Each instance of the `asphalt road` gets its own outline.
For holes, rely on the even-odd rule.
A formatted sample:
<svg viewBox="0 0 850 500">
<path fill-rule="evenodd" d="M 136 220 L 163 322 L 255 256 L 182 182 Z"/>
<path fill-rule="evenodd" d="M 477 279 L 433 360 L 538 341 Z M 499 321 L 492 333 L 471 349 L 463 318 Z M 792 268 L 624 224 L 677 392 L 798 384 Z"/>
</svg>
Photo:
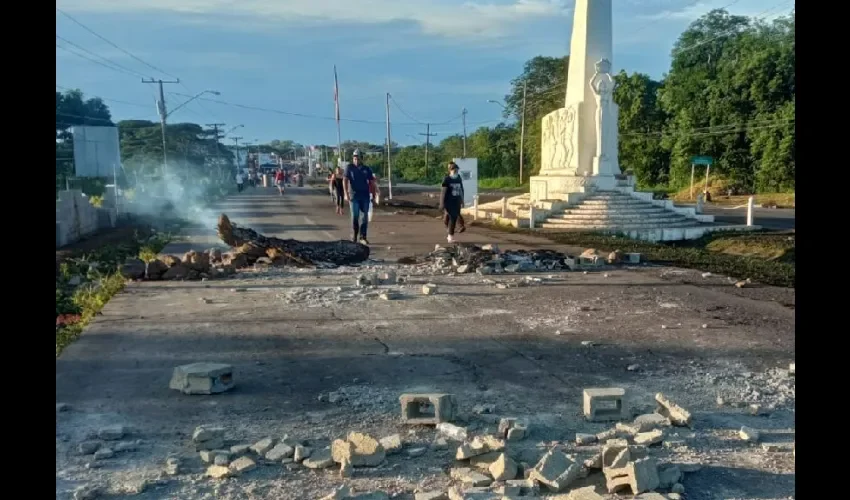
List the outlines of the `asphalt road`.
<svg viewBox="0 0 850 500">
<path fill-rule="evenodd" d="M 795 229 L 795 209 L 782 209 L 754 208 L 754 224 L 762 227 L 766 229 L 777 230 L 791 230 Z M 732 224 L 746 224 L 746 220 L 747 212 L 746 208 L 739 208 L 725 207 L 714 205 L 706 205 L 704 208 L 704 214 L 714 215 L 716 222 Z"/>
<path fill-rule="evenodd" d="M 728 401 L 772 402 L 789 382 L 761 375 L 794 360 L 794 291 L 761 287 L 737 289 L 723 276 L 701 277 L 699 272 L 649 266 L 556 274 L 531 287 L 499 289 L 486 277 L 433 275 L 410 267 L 395 268 L 407 283 L 396 287 L 398 300 L 374 300 L 352 285 L 362 269 L 318 270 L 273 269 L 248 271 L 226 281 L 133 283 L 111 300 L 81 336 L 56 361 L 56 401 L 70 404 L 71 411 L 57 413 L 56 490 L 59 499 L 81 484 L 105 485 L 111 498 L 215 500 L 321 498 L 341 483 L 336 473 L 267 465 L 236 479 L 216 483 L 204 477 L 205 466 L 191 444 L 191 432 L 198 424 L 224 424 L 230 444 L 251 443 L 268 436 L 297 436 L 316 450 L 354 429 L 382 436 L 400 432 L 409 447 L 430 447 L 435 430 L 400 425 L 397 398 L 403 392 L 453 392 L 465 413 L 479 403 L 496 404 L 500 414 L 530 418 L 534 436 L 511 447 L 532 465 L 542 452 L 539 442 L 572 443 L 576 432 L 600 432 L 611 425 L 588 423 L 581 416 L 583 387 L 624 387 L 637 411 L 652 411 L 654 393 L 661 392 L 691 410 L 699 422 L 694 431 L 680 432 L 687 448 L 656 450 L 667 461 L 698 461 L 704 467 L 683 480 L 690 500 L 788 498 L 796 489 L 792 454 L 765 454 L 761 448 L 731 444 L 743 424 L 794 438 L 794 402 L 787 399 L 767 418 L 752 416 L 734 407 L 717 408 L 716 397 L 722 393 Z M 236 221 L 271 235 L 307 239 L 347 238 L 348 219 L 334 215 L 329 196 L 304 188 L 279 197 L 270 190 L 248 192 L 229 199 L 220 208 Z M 390 456 L 388 467 L 358 473 L 347 482 L 358 491 L 381 489 L 408 500 L 421 485 L 446 491 L 451 452 L 428 451 L 424 457 Z M 377 259 L 428 251 L 443 238 L 440 222 L 420 216 L 377 213 L 370 238 Z M 185 396 L 167 388 L 173 367 L 202 360 L 233 364 L 237 388 L 219 396 Z M 92 460 L 77 453 L 77 445 L 103 426 L 124 424 L 136 449 L 88 466 Z M 466 241 L 495 242 L 502 246 L 533 246 L 538 240 L 475 228 L 462 236 Z M 189 242 L 172 245 L 167 252 L 207 248 L 216 242 L 210 231 L 197 230 Z M 183 474 L 162 478 L 163 462 L 170 453 L 182 458 Z M 334 391 L 345 396 L 339 404 L 320 402 L 317 395 Z M 438 294 L 424 297 L 419 288 L 429 281 L 438 285 Z M 585 480 L 600 486 L 601 473 Z"/>
</svg>

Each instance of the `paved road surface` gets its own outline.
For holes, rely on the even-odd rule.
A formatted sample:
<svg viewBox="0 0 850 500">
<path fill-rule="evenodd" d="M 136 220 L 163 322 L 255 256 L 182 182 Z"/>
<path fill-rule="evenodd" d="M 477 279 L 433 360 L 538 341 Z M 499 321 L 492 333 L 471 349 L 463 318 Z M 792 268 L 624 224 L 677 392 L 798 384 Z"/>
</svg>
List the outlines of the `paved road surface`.
<svg viewBox="0 0 850 500">
<path fill-rule="evenodd" d="M 754 224 L 762 227 L 766 229 L 777 230 L 790 230 L 795 229 L 795 209 L 780 209 L 754 208 Z M 746 224 L 746 218 L 747 212 L 746 208 L 739 208 L 725 207 L 714 205 L 706 205 L 704 211 L 705 214 L 715 215 L 716 222 L 732 224 Z"/>
<path fill-rule="evenodd" d="M 409 267 L 397 268 L 409 284 L 395 287 L 399 300 L 374 300 L 352 286 L 360 269 L 318 270 L 271 269 L 245 272 L 233 279 L 203 282 L 148 282 L 129 285 L 56 361 L 56 401 L 70 404 L 71 410 L 57 414 L 56 498 L 68 498 L 71 490 L 86 483 L 106 486 L 112 498 L 212 500 L 320 498 L 341 483 L 335 471 L 318 472 L 295 466 L 268 465 L 236 479 L 218 482 L 203 478 L 204 467 L 190 442 L 192 430 L 203 423 L 227 426 L 228 445 L 288 434 L 307 441 L 316 450 L 354 429 L 382 436 L 400 432 L 409 447 L 428 447 L 434 438 L 434 428 L 402 426 L 398 420 L 398 395 L 404 392 L 450 391 L 456 394 L 465 413 L 476 404 L 496 404 L 500 414 L 530 418 L 533 437 L 510 446 L 518 460 L 534 464 L 542 452 L 537 442 L 572 442 L 576 432 L 600 432 L 610 426 L 585 422 L 580 416 L 583 387 L 626 387 L 630 406 L 651 412 L 655 392 L 663 392 L 692 411 L 699 422 L 694 431 L 678 432 L 688 448 L 655 450 L 669 461 L 703 462 L 703 469 L 684 478 L 689 500 L 788 498 L 795 489 L 794 462 L 790 453 L 767 454 L 757 447 L 740 446 L 735 437 L 742 424 L 773 432 L 764 439 L 794 438 L 793 380 L 777 369 L 794 360 L 794 292 L 767 288 L 735 288 L 723 277 L 702 278 L 699 272 L 652 267 L 557 274 L 535 286 L 500 289 L 478 275 L 437 276 Z M 333 215 L 328 196 L 292 189 L 284 198 L 256 191 L 233 197 L 222 208 L 236 221 L 277 236 L 322 239 L 347 237 L 347 219 Z M 443 470 L 452 463 L 451 451 L 430 451 L 412 461 L 401 454 L 388 457 L 389 466 L 357 473 L 348 483 L 359 491 L 383 490 L 411 500 L 415 488 L 446 489 L 450 481 Z M 443 236 L 438 222 L 420 217 L 385 214 L 377 217 L 371 239 L 378 258 L 430 250 Z M 172 367 L 201 360 L 233 363 L 237 388 L 219 396 L 186 396 L 167 389 Z M 129 440 L 142 440 L 137 450 L 87 466 L 93 459 L 77 454 L 77 445 L 98 429 L 111 424 L 126 425 Z M 715 406 L 718 394 L 728 400 L 778 404 L 769 418 L 751 416 L 736 408 Z M 469 240 L 490 240 L 505 246 L 534 242 L 472 228 Z M 156 483 L 169 453 L 182 457 L 183 474 Z M 425 297 L 418 290 L 424 282 L 437 283 L 439 294 Z M 334 391 L 343 398 L 336 404 L 318 401 L 317 395 Z M 191 244 L 204 249 L 215 241 L 197 232 Z M 601 473 L 575 484 L 602 484 Z"/>
</svg>

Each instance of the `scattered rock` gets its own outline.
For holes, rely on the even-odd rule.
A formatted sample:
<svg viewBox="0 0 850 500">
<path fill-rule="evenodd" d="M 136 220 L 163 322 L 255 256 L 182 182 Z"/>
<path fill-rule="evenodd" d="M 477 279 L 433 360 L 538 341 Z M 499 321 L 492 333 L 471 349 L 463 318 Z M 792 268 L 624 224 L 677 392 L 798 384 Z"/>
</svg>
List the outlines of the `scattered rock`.
<svg viewBox="0 0 850 500">
<path fill-rule="evenodd" d="M 437 431 L 442 435 L 450 439 L 457 441 L 465 441 L 468 437 L 468 432 L 466 428 L 455 425 L 448 422 L 443 422 L 437 425 Z"/>
<path fill-rule="evenodd" d="M 456 460 L 464 460 L 490 452 L 504 450 L 505 446 L 504 441 L 491 436 L 476 436 L 472 441 L 463 443 L 457 450 L 456 455 Z"/>
<path fill-rule="evenodd" d="M 121 425 L 115 425 L 102 428 L 98 431 L 97 436 L 101 439 L 107 441 L 114 441 L 122 439 L 126 433 L 126 429 Z"/>
<path fill-rule="evenodd" d="M 344 500 L 350 497 L 351 493 L 350 489 L 347 485 L 342 485 L 335 490 L 331 493 L 321 498 L 321 500 Z"/>
<path fill-rule="evenodd" d="M 219 466 L 229 466 L 230 462 L 230 460 L 229 455 L 219 453 L 221 454 L 216 454 L 213 460 L 213 464 Z"/>
<path fill-rule="evenodd" d="M 576 437 L 575 441 L 577 445 L 587 445 L 592 444 L 597 442 L 597 436 L 593 434 L 576 433 Z"/>
<path fill-rule="evenodd" d="M 517 474 L 517 463 L 505 454 L 505 453 L 501 453 L 497 459 L 489 466 L 489 472 L 495 481 L 502 481 L 514 479 Z"/>
<path fill-rule="evenodd" d="M 429 283 L 422 286 L 422 294 L 425 295 L 432 295 L 437 293 L 437 285 Z"/>
<path fill-rule="evenodd" d="M 237 459 L 230 463 L 229 468 L 232 472 L 236 474 L 240 474 L 248 472 L 256 468 L 257 466 L 256 462 L 247 456 L 244 456 Z"/>
<path fill-rule="evenodd" d="M 95 499 L 99 497 L 104 494 L 104 489 L 99 486 L 89 485 L 85 485 L 76 489 L 73 496 L 74 500 L 91 500 Z"/>
<path fill-rule="evenodd" d="M 411 448 L 407 450 L 407 453 L 409 457 L 414 458 L 419 457 L 423 455 L 427 452 L 427 447 L 419 447 L 415 448 Z"/>
<path fill-rule="evenodd" d="M 333 466 L 335 462 L 332 457 L 331 451 L 327 449 L 316 451 L 314 451 L 309 458 L 305 459 L 302 463 L 305 467 L 312 469 L 324 469 Z"/>
<path fill-rule="evenodd" d="M 242 455 L 248 452 L 251 448 L 251 444 L 241 444 L 235 445 L 230 447 L 230 453 L 233 455 Z"/>
<path fill-rule="evenodd" d="M 670 420 L 673 425 L 680 426 L 690 426 L 692 419 L 690 412 L 672 402 L 665 397 L 662 393 L 658 393 L 655 398 L 659 405 L 657 412 Z"/>
<path fill-rule="evenodd" d="M 461 481 L 464 485 L 475 487 L 485 487 L 490 485 L 493 481 L 490 477 L 468 468 L 455 468 L 450 470 L 450 476 L 454 479 Z"/>
<path fill-rule="evenodd" d="M 384 449 L 380 442 L 371 436 L 360 432 L 350 432 L 345 440 L 337 439 L 332 444 L 332 455 L 334 462 L 341 463 L 347 460 L 355 467 L 375 467 L 381 464 L 385 459 L 386 454 Z"/>
<path fill-rule="evenodd" d="M 90 455 L 95 453 L 101 447 L 101 443 L 97 441 L 84 441 L 78 444 L 78 453 L 82 455 Z"/>
<path fill-rule="evenodd" d="M 749 442 L 757 442 L 760 437 L 760 433 L 758 430 L 745 426 L 744 426 L 739 430 L 739 435 L 742 440 Z"/>
<path fill-rule="evenodd" d="M 790 363 L 789 366 L 789 374 L 791 375 L 795 375 L 795 363 Z"/>
<path fill-rule="evenodd" d="M 627 366 L 627 371 L 633 371 L 631 372 L 637 371 L 640 369 L 640 365 L 638 364 L 632 364 Z"/>
<path fill-rule="evenodd" d="M 437 436 L 434 440 L 431 447 L 435 450 L 446 450 L 449 448 L 449 444 L 446 438 Z"/>
<path fill-rule="evenodd" d="M 115 453 L 112 449 L 103 447 L 97 450 L 94 454 L 94 460 L 103 460 L 108 459 L 114 457 Z"/>
<path fill-rule="evenodd" d="M 655 444 L 659 443 L 663 440 L 664 436 L 664 432 L 660 429 L 656 429 L 651 431 L 636 434 L 634 438 L 634 442 L 639 445 L 649 446 Z"/>
<path fill-rule="evenodd" d="M 252 445 L 249 449 L 256 454 L 260 456 L 263 456 L 270 450 L 274 447 L 275 441 L 273 438 L 264 438 Z"/>
<path fill-rule="evenodd" d="M 227 364 L 217 363 L 201 362 L 179 366 L 174 369 L 169 388 L 191 395 L 207 395 L 225 392 L 234 387 L 233 372 L 233 367 Z"/>
<path fill-rule="evenodd" d="M 207 476 L 216 479 L 222 479 L 233 476 L 233 471 L 228 467 L 217 465 L 212 465 L 207 468 L 206 473 Z"/>
<path fill-rule="evenodd" d="M 66 403 L 56 403 L 56 411 L 57 413 L 61 412 L 65 412 L 70 410 L 70 406 Z"/>
<path fill-rule="evenodd" d="M 209 425 L 202 425 L 197 427 L 196 427 L 193 433 L 192 439 L 194 443 L 201 443 L 209 441 L 223 439 L 226 430 L 224 427 Z"/>
<path fill-rule="evenodd" d="M 285 458 L 289 458 L 293 456 L 294 452 L 294 448 L 284 443 L 279 443 L 273 447 L 265 453 L 265 458 L 272 462 L 278 462 Z"/>
<path fill-rule="evenodd" d="M 394 454 L 400 452 L 403 446 L 402 440 L 400 434 L 395 434 L 388 436 L 381 439 L 380 443 L 383 447 L 385 451 L 388 455 Z"/>
<path fill-rule="evenodd" d="M 563 452 L 555 449 L 552 449 L 543 456 L 531 472 L 529 478 L 538 482 L 544 485 L 553 491 L 558 492 L 562 491 L 574 481 L 578 478 L 581 468 Z"/>
<path fill-rule="evenodd" d="M 300 445 L 296 445 L 294 451 L 293 458 L 295 462 L 300 463 L 305 459 L 310 457 L 312 452 L 311 448 Z"/>
<path fill-rule="evenodd" d="M 166 459 L 165 473 L 172 476 L 176 475 L 180 473 L 180 469 L 181 463 L 180 458 L 172 456 Z"/>
<path fill-rule="evenodd" d="M 650 413 L 637 416 L 633 423 L 636 427 L 638 432 L 644 432 L 658 428 L 669 427 L 671 424 L 670 420 L 666 417 L 657 413 Z"/>
</svg>

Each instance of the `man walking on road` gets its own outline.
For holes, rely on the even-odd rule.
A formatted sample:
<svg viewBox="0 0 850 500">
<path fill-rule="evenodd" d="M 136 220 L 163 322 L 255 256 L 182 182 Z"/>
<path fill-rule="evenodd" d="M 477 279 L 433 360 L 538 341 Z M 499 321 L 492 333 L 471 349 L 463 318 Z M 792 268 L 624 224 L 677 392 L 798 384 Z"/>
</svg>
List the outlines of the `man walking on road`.
<svg viewBox="0 0 850 500">
<path fill-rule="evenodd" d="M 238 192 L 242 192 L 243 188 L 244 178 L 243 174 L 241 170 L 237 170 L 237 172 L 235 178 L 237 186 L 237 190 Z"/>
<path fill-rule="evenodd" d="M 367 166 L 363 165 L 360 150 L 356 148 L 353 154 L 352 163 L 348 164 L 345 170 L 343 182 L 346 200 L 350 203 L 353 233 L 352 240 L 365 245 L 369 245 L 367 235 L 369 210 L 373 195 L 377 190 L 376 179 L 371 169 Z"/>
<path fill-rule="evenodd" d="M 444 210 L 447 216 L 447 241 L 451 244 L 454 240 L 454 235 L 461 209 L 463 206 L 464 195 L 462 179 L 460 178 L 458 165 L 451 161 L 448 166 L 449 174 L 444 179 L 442 184 L 440 208 Z"/>
</svg>

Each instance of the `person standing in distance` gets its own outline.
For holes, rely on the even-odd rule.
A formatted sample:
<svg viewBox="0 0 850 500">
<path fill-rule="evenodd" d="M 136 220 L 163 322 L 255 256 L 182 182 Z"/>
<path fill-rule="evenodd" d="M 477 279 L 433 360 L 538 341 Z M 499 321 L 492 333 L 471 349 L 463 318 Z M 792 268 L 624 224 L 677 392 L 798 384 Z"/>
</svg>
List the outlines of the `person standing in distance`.
<svg viewBox="0 0 850 500">
<path fill-rule="evenodd" d="M 238 169 L 235 178 L 237 186 L 237 191 L 242 193 L 243 189 L 244 177 L 242 171 Z"/>
<path fill-rule="evenodd" d="M 444 210 L 448 218 L 448 229 L 447 241 L 451 244 L 454 240 L 454 234 L 463 203 L 464 197 L 464 193 L 462 180 L 459 174 L 459 168 L 456 163 L 450 162 L 448 166 L 449 174 L 444 179 L 442 183 L 441 202 L 441 209 Z"/>
<path fill-rule="evenodd" d="M 377 191 L 376 179 L 371 169 L 362 163 L 361 153 L 359 149 L 354 149 L 352 161 L 346 167 L 343 180 L 345 196 L 350 205 L 353 232 L 352 240 L 365 245 L 369 245 L 367 237 L 369 208 L 372 200 L 372 193 Z"/>
</svg>

